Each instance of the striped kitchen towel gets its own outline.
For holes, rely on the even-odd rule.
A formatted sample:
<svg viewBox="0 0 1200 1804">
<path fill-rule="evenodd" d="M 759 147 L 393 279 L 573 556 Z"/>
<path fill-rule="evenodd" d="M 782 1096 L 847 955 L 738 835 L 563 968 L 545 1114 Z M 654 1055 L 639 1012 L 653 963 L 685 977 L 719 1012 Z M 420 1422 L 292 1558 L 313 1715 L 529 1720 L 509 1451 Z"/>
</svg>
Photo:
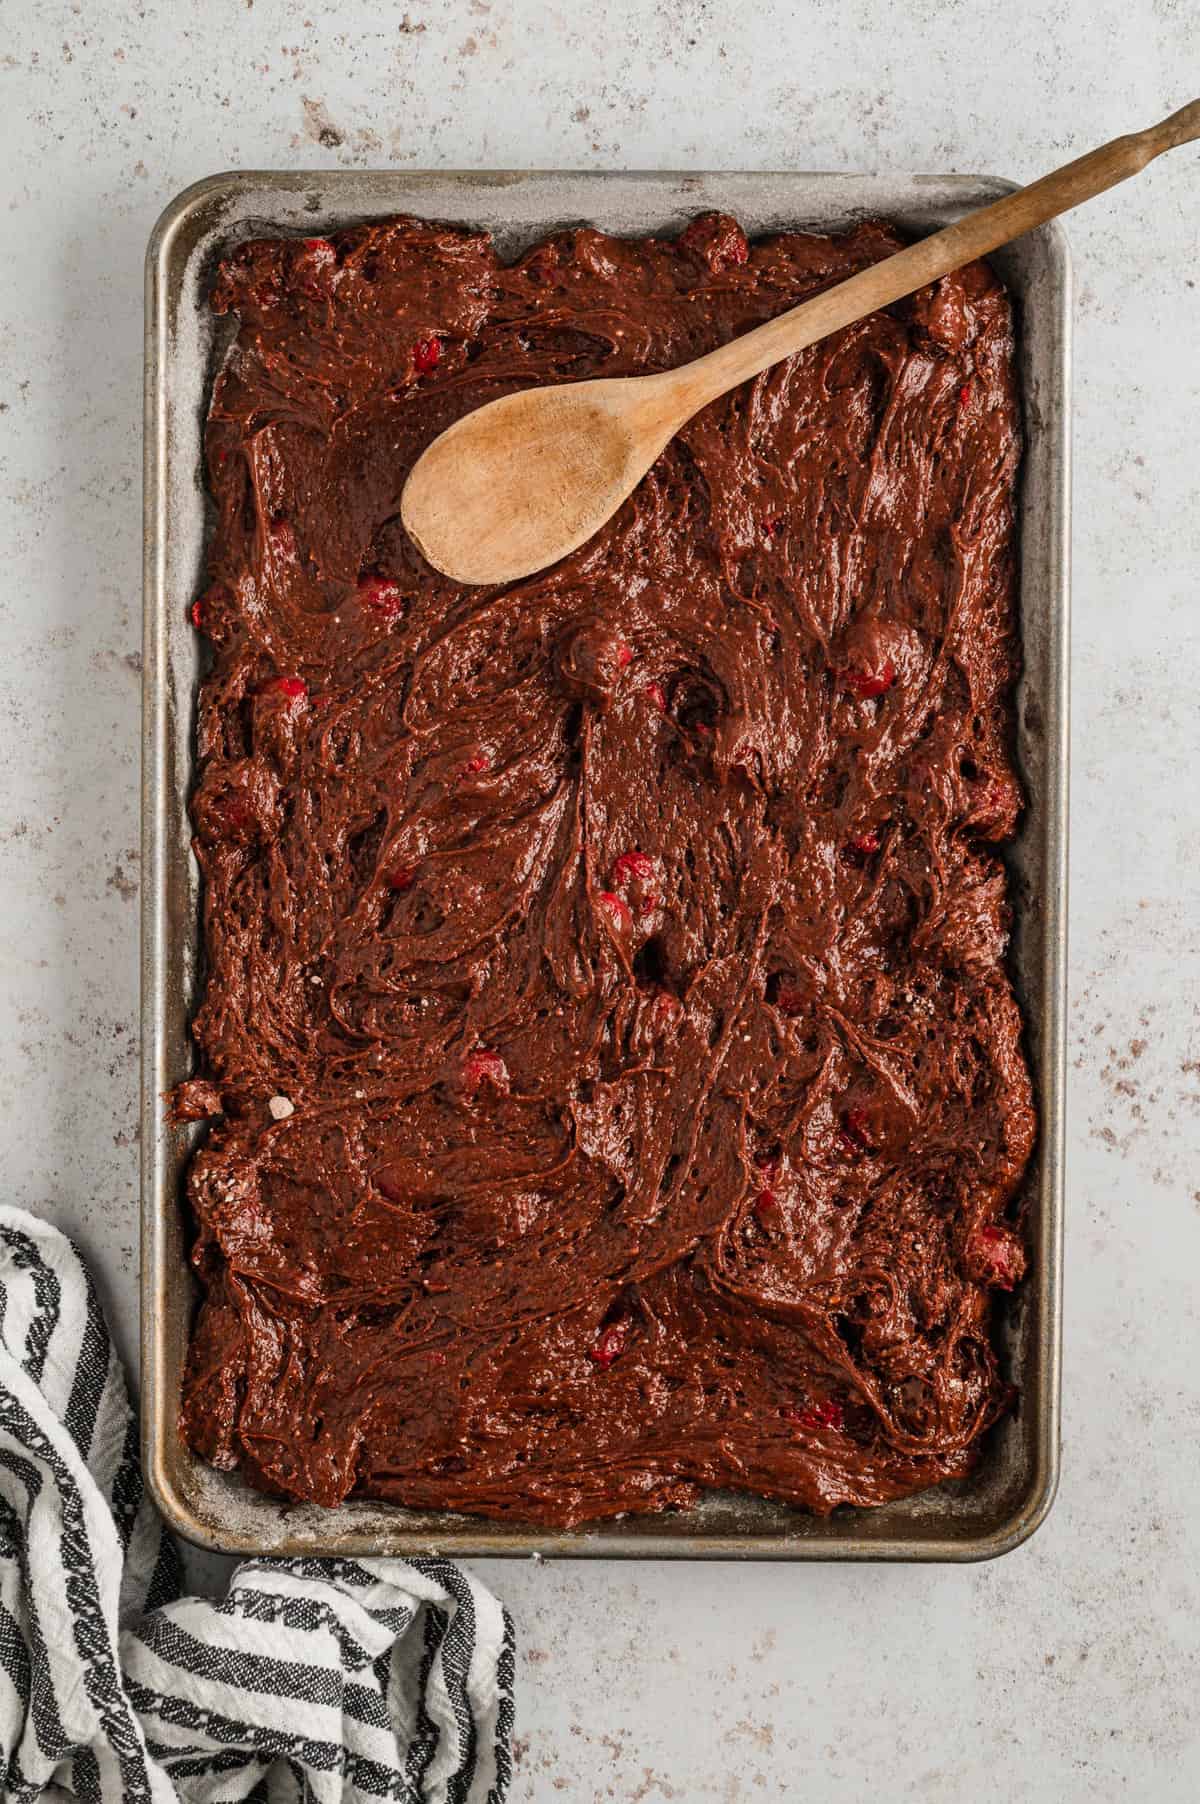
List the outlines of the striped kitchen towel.
<svg viewBox="0 0 1200 1804">
<path fill-rule="evenodd" d="M 419 1804 L 499 1804 L 509 1790 L 514 1642 L 508 1614 L 483 1587 L 448 1560 L 249 1560 L 238 1568 L 223 1602 L 179 1597 L 180 1558 L 142 1488 L 136 1424 L 94 1287 L 73 1246 L 53 1228 L 16 1208 L 0 1206 L 0 1763 L 6 1804 L 72 1796 L 99 1804 L 251 1800 L 272 1804 L 393 1799 Z"/>
</svg>

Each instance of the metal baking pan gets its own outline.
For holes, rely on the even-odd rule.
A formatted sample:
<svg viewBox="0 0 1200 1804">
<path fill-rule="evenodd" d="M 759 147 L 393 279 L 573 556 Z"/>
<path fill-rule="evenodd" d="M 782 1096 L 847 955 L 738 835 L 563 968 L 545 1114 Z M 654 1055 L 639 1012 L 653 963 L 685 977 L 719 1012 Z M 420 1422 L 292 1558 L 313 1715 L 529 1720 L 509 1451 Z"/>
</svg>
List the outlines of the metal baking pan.
<svg viewBox="0 0 1200 1804">
<path fill-rule="evenodd" d="M 217 258 L 246 236 L 315 232 L 402 212 L 491 228 L 502 252 L 512 255 L 549 230 L 581 221 L 621 234 L 676 233 L 693 213 L 713 206 L 736 214 L 751 235 L 788 228 L 840 229 L 873 214 L 925 233 L 1008 190 L 1009 183 L 974 177 L 795 174 L 356 173 L 221 174 L 190 187 L 169 205 L 150 238 L 146 277 L 142 1032 L 142 1431 L 146 1479 L 167 1521 L 188 1539 L 215 1549 L 289 1555 L 413 1554 L 824 1559 L 976 1560 L 1006 1552 L 1031 1535 L 1051 1506 L 1058 1476 L 1065 1012 L 1070 265 L 1064 238 L 1055 225 L 1031 233 L 993 259 L 1016 302 L 1026 447 L 1020 495 L 1020 597 L 1025 665 L 1017 702 L 1018 756 L 1029 798 L 1020 837 L 1008 853 L 1015 905 L 1014 968 L 1027 1023 L 1042 1127 L 1028 1191 L 1033 1273 L 1006 1310 L 1000 1332 L 1020 1408 L 993 1431 L 974 1475 L 880 1509 L 840 1510 L 823 1520 L 756 1497 L 710 1492 L 694 1509 L 560 1532 L 355 1500 L 331 1512 L 265 1497 L 192 1457 L 176 1425 L 181 1376 L 195 1301 L 180 1180 L 196 1130 L 171 1129 L 164 1119 L 163 1092 L 192 1069 L 189 1033 L 199 978 L 198 890 L 187 811 L 199 645 L 185 618 L 201 569 L 207 519 L 200 437 L 218 344 L 206 297 Z"/>
</svg>

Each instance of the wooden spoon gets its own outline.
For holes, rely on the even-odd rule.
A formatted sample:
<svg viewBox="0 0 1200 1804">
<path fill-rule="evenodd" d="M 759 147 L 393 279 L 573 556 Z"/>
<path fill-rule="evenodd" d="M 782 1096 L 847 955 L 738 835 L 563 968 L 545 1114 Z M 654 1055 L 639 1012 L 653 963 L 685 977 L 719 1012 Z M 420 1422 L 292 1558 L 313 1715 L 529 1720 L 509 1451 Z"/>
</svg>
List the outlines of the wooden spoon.
<svg viewBox="0 0 1200 1804">
<path fill-rule="evenodd" d="M 920 241 L 689 364 L 662 374 L 529 388 L 483 406 L 452 425 L 426 449 L 409 474 L 400 502 L 403 523 L 428 563 L 459 582 L 477 584 L 510 583 L 562 558 L 590 538 L 627 498 L 679 428 L 703 406 L 777 362 L 953 271 L 1137 173 L 1162 152 L 1200 136 L 1200 99 L 1140 133 L 1122 137 Z"/>
</svg>

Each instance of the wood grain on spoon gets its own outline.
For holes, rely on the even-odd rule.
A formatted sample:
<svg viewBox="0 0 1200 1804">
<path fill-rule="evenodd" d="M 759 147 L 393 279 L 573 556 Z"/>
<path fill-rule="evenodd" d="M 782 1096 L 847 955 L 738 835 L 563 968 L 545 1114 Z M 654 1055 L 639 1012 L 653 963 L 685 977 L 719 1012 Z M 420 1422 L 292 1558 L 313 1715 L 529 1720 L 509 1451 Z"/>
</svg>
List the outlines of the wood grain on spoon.
<svg viewBox="0 0 1200 1804">
<path fill-rule="evenodd" d="M 465 416 L 432 442 L 411 470 L 401 498 L 401 519 L 417 547 L 434 567 L 463 584 L 507 583 L 528 575 L 567 555 L 595 534 L 627 498 L 678 429 L 704 405 L 792 354 L 1003 245 L 1142 170 L 1163 151 L 1200 136 L 1200 100 L 1140 133 L 1124 136 L 911 246 L 687 365 L 659 374 L 533 388 L 499 399 Z"/>
</svg>

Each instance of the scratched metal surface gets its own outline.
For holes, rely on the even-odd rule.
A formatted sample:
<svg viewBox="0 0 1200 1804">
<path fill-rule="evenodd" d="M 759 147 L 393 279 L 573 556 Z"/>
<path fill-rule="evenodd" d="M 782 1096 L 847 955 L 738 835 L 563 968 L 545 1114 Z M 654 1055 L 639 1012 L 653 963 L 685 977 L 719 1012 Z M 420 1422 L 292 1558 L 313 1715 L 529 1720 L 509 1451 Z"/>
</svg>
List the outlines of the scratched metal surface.
<svg viewBox="0 0 1200 1804">
<path fill-rule="evenodd" d="M 225 1551 L 625 1557 L 972 1560 L 1007 1552 L 1033 1532 L 1052 1502 L 1058 1471 L 1065 1002 L 1070 268 L 1063 238 L 1053 226 L 1030 235 L 994 259 L 1017 303 L 1026 448 L 1021 495 L 1021 611 L 1025 669 L 1017 699 L 1018 755 L 1030 802 L 1010 862 L 1016 912 L 1013 957 L 1038 1085 L 1042 1134 L 1028 1192 L 1035 1269 L 1001 1325 L 1007 1364 L 1023 1398 L 1019 1413 L 996 1429 L 974 1477 L 875 1511 L 840 1511 L 825 1521 L 744 1494 L 710 1493 L 693 1510 L 559 1533 L 356 1500 L 333 1512 L 270 1500 L 192 1458 L 175 1428 L 180 1377 L 193 1304 L 180 1180 L 192 1134 L 165 1126 L 162 1092 L 192 1067 L 187 1028 L 197 994 L 197 884 L 186 811 L 199 646 L 184 617 L 200 568 L 207 519 L 200 458 L 200 432 L 218 343 L 204 297 L 214 261 L 232 241 L 264 231 L 322 232 L 338 224 L 405 211 L 487 226 L 508 255 L 555 226 L 586 220 L 616 232 L 674 231 L 705 205 L 733 210 L 751 233 L 788 227 L 839 228 L 867 214 L 883 214 L 914 230 L 933 229 L 1005 188 L 984 178 L 733 174 L 474 173 L 324 172 L 217 176 L 184 192 L 159 220 L 147 257 L 142 992 L 142 1423 L 147 1475 L 165 1515 L 193 1542 Z"/>
</svg>

